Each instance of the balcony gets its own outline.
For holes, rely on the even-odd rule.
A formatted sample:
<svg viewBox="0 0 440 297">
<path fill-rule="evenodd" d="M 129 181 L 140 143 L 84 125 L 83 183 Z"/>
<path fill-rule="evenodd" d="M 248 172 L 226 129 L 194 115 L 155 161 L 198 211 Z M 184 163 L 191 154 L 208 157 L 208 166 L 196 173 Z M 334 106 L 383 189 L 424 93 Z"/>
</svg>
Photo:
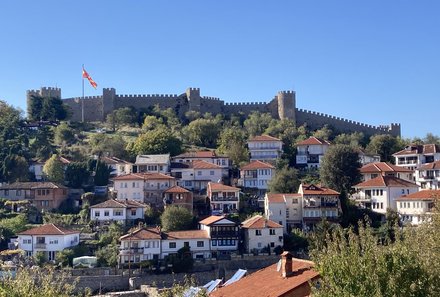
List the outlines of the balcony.
<svg viewBox="0 0 440 297">
<path fill-rule="evenodd" d="M 124 249 L 120 249 L 120 254 L 122 255 L 126 255 L 143 254 L 144 252 L 144 248 L 122 248 Z"/>
<path fill-rule="evenodd" d="M 211 238 L 228 237 L 238 237 L 239 235 L 237 231 L 211 231 Z"/>
<path fill-rule="evenodd" d="M 213 201 L 220 201 L 218 202 L 227 201 L 238 201 L 238 197 L 233 196 L 223 197 L 215 197 L 215 196 L 210 199 Z"/>
<path fill-rule="evenodd" d="M 39 249 L 46 249 L 46 243 L 36 243 L 34 246 L 34 248 Z"/>
</svg>

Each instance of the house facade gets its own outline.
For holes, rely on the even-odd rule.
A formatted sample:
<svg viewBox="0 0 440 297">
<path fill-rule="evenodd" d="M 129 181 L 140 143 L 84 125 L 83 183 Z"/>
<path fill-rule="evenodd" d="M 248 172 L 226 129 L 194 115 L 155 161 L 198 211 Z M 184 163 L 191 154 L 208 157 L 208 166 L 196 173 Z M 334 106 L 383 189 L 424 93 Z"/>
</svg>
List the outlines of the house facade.
<svg viewBox="0 0 440 297">
<path fill-rule="evenodd" d="M 418 225 L 425 221 L 429 220 L 429 217 L 433 210 L 435 202 L 440 200 L 440 190 L 431 190 L 427 189 L 429 190 L 424 190 L 413 193 L 412 194 L 404 195 L 396 199 L 397 203 L 397 211 L 400 217 L 401 221 L 405 224 Z"/>
<path fill-rule="evenodd" d="M 198 259 L 211 258 L 210 243 L 210 236 L 206 230 L 189 230 L 185 231 L 163 232 L 162 249 L 162 253 L 163 257 L 173 254 L 176 254 L 178 250 L 184 247 L 189 247 L 191 254 L 194 259 Z"/>
<path fill-rule="evenodd" d="M 101 222 L 110 222 L 114 221 L 123 223 L 125 225 L 130 225 L 136 220 L 143 220 L 146 207 L 147 206 L 135 200 L 131 200 L 127 199 L 119 200 L 110 199 L 101 203 L 94 205 L 90 207 L 90 217 L 92 221 Z"/>
<path fill-rule="evenodd" d="M 203 161 L 220 166 L 222 169 L 222 176 L 229 176 L 229 171 L 232 166 L 232 161 L 226 156 L 219 155 L 214 151 L 196 151 L 194 152 L 189 152 L 181 154 L 171 158 L 172 162 L 183 163 L 191 163 L 195 161 Z"/>
<path fill-rule="evenodd" d="M 253 217 L 246 220 L 241 224 L 242 230 L 243 228 L 245 249 L 247 253 L 256 252 L 254 251 L 260 252 L 264 249 L 270 249 L 271 252 L 273 252 L 274 248 L 278 246 L 283 247 L 283 226 L 271 220 L 269 220 L 260 215 L 257 215 Z"/>
<path fill-rule="evenodd" d="M 435 190 L 439 189 L 440 177 L 440 161 L 435 161 L 435 162 L 423 164 L 417 169 L 416 170 L 415 176 L 417 185 L 422 189 L 430 189 Z"/>
<path fill-rule="evenodd" d="M 264 195 L 268 188 L 268 183 L 271 181 L 275 174 L 275 167 L 268 163 L 257 160 L 254 160 L 240 168 L 240 178 L 238 182 L 239 186 L 247 188 L 254 188 L 258 189 L 258 195 Z"/>
<path fill-rule="evenodd" d="M 237 212 L 239 208 L 239 195 L 240 189 L 235 187 L 224 185 L 219 183 L 209 182 L 207 190 L 207 194 L 210 204 L 212 214 L 219 214 L 226 213 Z"/>
<path fill-rule="evenodd" d="M 112 177 L 129 174 L 133 172 L 133 163 L 114 157 L 102 157 L 101 160 L 103 162 L 109 167 L 112 169 L 110 176 Z"/>
<path fill-rule="evenodd" d="M 160 173 L 165 174 L 169 173 L 170 169 L 170 154 L 157 154 L 155 155 L 137 155 L 135 163 L 137 173 Z"/>
<path fill-rule="evenodd" d="M 209 182 L 218 182 L 222 181 L 225 177 L 223 174 L 223 168 L 218 165 L 202 160 L 198 160 L 191 162 L 173 162 L 171 165 L 171 175 L 176 178 L 177 184 L 196 193 L 206 191 Z"/>
<path fill-rule="evenodd" d="M 199 222 L 200 229 L 206 231 L 211 239 L 210 246 L 211 251 L 214 258 L 220 257 L 224 255 L 228 255 L 231 251 L 235 251 L 238 249 L 239 237 L 239 229 L 238 224 L 228 219 L 223 216 L 210 216 Z"/>
<path fill-rule="evenodd" d="M 440 147 L 435 144 L 426 144 L 422 145 L 410 145 L 406 147 L 402 150 L 398 152 L 393 154 L 393 156 L 395 159 L 395 165 L 408 168 L 412 170 L 416 170 L 418 168 L 422 165 L 427 163 L 431 163 L 436 161 L 440 161 Z"/>
<path fill-rule="evenodd" d="M 381 175 L 384 176 L 391 176 L 412 182 L 414 182 L 414 171 L 405 167 L 398 166 L 385 162 L 375 162 L 362 166 L 360 170 L 361 176 L 362 174 L 363 181 L 367 181 L 375 178 Z"/>
<path fill-rule="evenodd" d="M 43 252 L 47 260 L 52 261 L 56 259 L 57 253 L 67 248 L 75 246 L 79 244 L 79 236 L 80 232 L 78 231 L 69 230 L 54 224 L 46 224 L 41 226 L 30 229 L 17 234 L 18 236 L 18 248 L 24 250 L 27 256 L 30 257 L 35 256 L 39 252 Z"/>
<path fill-rule="evenodd" d="M 319 169 L 322 159 L 330 145 L 328 141 L 314 137 L 311 137 L 307 139 L 296 144 L 297 148 L 296 163 L 298 167 L 310 169 Z"/>
<path fill-rule="evenodd" d="M 406 195 L 414 193 L 418 191 L 418 186 L 414 183 L 392 176 L 383 176 L 381 175 L 377 177 L 360 183 L 354 186 L 357 192 L 358 193 L 353 196 L 355 200 L 361 207 L 370 209 L 375 212 L 385 214 L 388 207 L 394 210 L 397 210 L 397 205 L 396 200 L 403 195 Z"/>
<path fill-rule="evenodd" d="M 178 186 L 174 186 L 164 191 L 164 205 L 165 209 L 168 206 L 172 205 L 180 207 L 183 207 L 187 209 L 192 213 L 193 211 L 193 193 L 182 187 Z"/>
<path fill-rule="evenodd" d="M 285 196 L 289 194 L 282 194 L 266 193 L 265 197 L 264 202 L 265 217 L 272 221 L 276 222 L 283 227 L 284 233 L 287 233 L 287 226 L 286 222 L 287 218 L 286 216 L 287 204 Z M 300 218 L 299 223 L 302 222 Z"/>
<path fill-rule="evenodd" d="M 267 135 L 261 135 L 255 137 L 251 139 L 247 142 L 251 160 L 270 161 L 276 161 L 281 156 L 282 150 L 282 142 L 280 139 Z"/>
</svg>

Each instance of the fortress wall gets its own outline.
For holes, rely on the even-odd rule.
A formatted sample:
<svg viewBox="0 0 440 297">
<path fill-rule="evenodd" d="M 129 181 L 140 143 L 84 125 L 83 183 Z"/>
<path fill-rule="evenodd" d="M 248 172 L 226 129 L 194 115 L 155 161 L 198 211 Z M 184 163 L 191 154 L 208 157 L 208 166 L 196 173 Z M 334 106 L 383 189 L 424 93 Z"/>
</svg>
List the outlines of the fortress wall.
<svg viewBox="0 0 440 297">
<path fill-rule="evenodd" d="M 84 115 L 85 121 L 102 121 L 103 119 L 102 112 L 103 108 L 102 97 L 100 96 L 94 96 L 92 97 L 85 97 L 84 102 Z M 82 119 L 82 98 L 70 98 L 68 99 L 63 99 L 63 103 L 68 106 L 69 110 L 71 114 L 71 120 L 80 122 Z"/>
<path fill-rule="evenodd" d="M 115 109 L 126 107 L 133 107 L 138 110 L 143 109 L 157 105 L 159 105 L 161 109 L 165 109 L 170 108 L 174 109 L 179 116 L 183 115 L 188 109 L 188 104 L 184 95 L 179 96 L 175 95 L 117 95 L 115 99 Z"/>
<path fill-rule="evenodd" d="M 222 113 L 222 108 L 224 104 L 224 101 L 217 99 L 219 98 L 206 97 L 202 97 L 200 101 L 200 112 L 203 114 L 207 112 L 211 113 L 215 115 L 216 114 Z"/>
<path fill-rule="evenodd" d="M 230 115 L 233 114 L 237 114 L 241 112 L 246 115 L 250 114 L 254 111 L 258 111 L 262 113 L 271 113 L 271 111 L 268 104 L 263 102 L 247 102 L 245 103 L 226 103 L 223 107 L 223 113 Z"/>
<path fill-rule="evenodd" d="M 318 129 L 322 128 L 326 124 L 330 126 L 339 132 L 343 133 L 362 132 L 367 135 L 380 134 L 390 134 L 394 136 L 400 136 L 400 124 L 392 124 L 389 126 L 374 126 L 362 123 L 329 115 L 317 112 L 299 109 L 296 109 L 296 122 L 298 126 L 303 125 L 305 122 L 309 128 L 314 129 Z"/>
</svg>

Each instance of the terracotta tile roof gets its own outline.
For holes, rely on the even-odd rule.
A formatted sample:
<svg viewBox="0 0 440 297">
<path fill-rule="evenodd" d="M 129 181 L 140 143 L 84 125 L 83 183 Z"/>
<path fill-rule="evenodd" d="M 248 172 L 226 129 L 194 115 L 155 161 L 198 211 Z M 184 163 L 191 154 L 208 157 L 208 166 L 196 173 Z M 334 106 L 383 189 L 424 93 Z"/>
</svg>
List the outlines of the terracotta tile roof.
<svg viewBox="0 0 440 297">
<path fill-rule="evenodd" d="M 311 137 L 307 139 L 296 144 L 297 146 L 300 145 L 330 145 L 330 142 L 327 141 L 319 138 L 313 137 Z"/>
<path fill-rule="evenodd" d="M 303 184 L 302 186 L 304 195 L 339 195 L 340 193 L 336 191 L 322 186 L 318 186 L 311 184 L 312 185 L 307 185 Z"/>
<path fill-rule="evenodd" d="M 267 135 L 259 135 L 261 136 L 256 136 L 253 138 L 249 140 L 249 142 L 254 141 L 281 141 L 280 139 Z"/>
<path fill-rule="evenodd" d="M 435 161 L 435 162 L 423 164 L 419 169 L 420 170 L 425 170 L 440 169 L 440 161 Z"/>
<path fill-rule="evenodd" d="M 430 200 L 439 199 L 440 197 L 440 190 L 424 190 L 417 192 L 406 195 L 403 195 L 397 199 L 395 200 Z"/>
<path fill-rule="evenodd" d="M 408 146 L 403 150 L 400 151 L 393 154 L 393 156 L 407 155 L 424 154 L 430 154 L 439 153 L 440 149 L 438 145 L 434 144 L 427 144 L 423 145 L 412 145 Z"/>
<path fill-rule="evenodd" d="M 277 264 L 274 264 L 249 275 L 236 282 L 224 287 L 221 287 L 210 294 L 211 297 L 238 297 L 253 296 L 257 297 L 261 296 L 268 297 L 291 296 L 309 296 L 310 292 L 309 281 L 319 278 L 319 273 L 313 269 L 313 262 L 292 258 L 292 269 L 293 275 L 286 277 L 282 277 L 280 271 L 277 271 Z"/>
<path fill-rule="evenodd" d="M 268 199 L 269 203 L 285 203 L 284 196 L 284 194 L 272 193 L 268 193 L 266 194 Z"/>
<path fill-rule="evenodd" d="M 178 186 L 174 186 L 164 191 L 164 193 L 189 193 L 190 191 L 182 187 Z"/>
<path fill-rule="evenodd" d="M 208 239 L 210 238 L 207 231 L 205 230 L 186 230 L 184 231 L 176 231 L 164 232 L 164 239 L 172 240 L 173 239 L 199 239 L 197 238 L 204 239 Z"/>
<path fill-rule="evenodd" d="M 211 191 L 237 191 L 237 193 L 240 189 L 235 187 L 229 186 L 223 184 L 211 182 L 208 183 L 208 187 L 209 189 L 210 187 Z"/>
<path fill-rule="evenodd" d="M 60 226 L 58 226 L 54 224 L 44 224 L 44 225 L 37 227 L 18 233 L 18 235 L 62 235 L 75 234 L 79 234 L 80 232 L 78 231 L 70 230 Z"/>
<path fill-rule="evenodd" d="M 56 183 L 50 182 L 17 182 L 10 184 L 1 186 L 0 189 L 16 189 L 20 190 L 41 189 L 58 189 L 58 188 L 62 189 L 66 189 L 68 188 L 64 186 Z"/>
<path fill-rule="evenodd" d="M 147 206 L 135 200 L 121 199 L 122 200 L 114 199 L 110 199 L 100 203 L 92 206 L 89 208 L 124 208 L 141 207 L 145 207 Z"/>
<path fill-rule="evenodd" d="M 419 187 L 415 184 L 410 182 L 396 177 L 390 176 L 379 176 L 377 177 L 360 183 L 354 186 L 356 188 L 360 188 L 379 187 Z"/>
<path fill-rule="evenodd" d="M 272 165 L 268 163 L 257 160 L 253 161 L 251 161 L 251 162 L 241 167 L 240 170 L 247 170 L 264 169 L 274 169 L 276 168 Z"/>
<path fill-rule="evenodd" d="M 210 216 L 199 222 L 201 224 L 209 226 L 210 225 L 225 218 L 224 216 L 217 216 L 213 215 L 211 216 Z"/>
<path fill-rule="evenodd" d="M 376 162 L 374 163 L 370 163 L 363 166 L 360 170 L 361 173 L 367 173 L 396 172 L 406 172 L 410 173 L 414 171 L 407 168 L 398 166 L 385 162 Z"/>
<path fill-rule="evenodd" d="M 188 152 L 178 155 L 172 158 L 208 158 L 225 157 L 217 155 L 215 151 L 195 151 L 191 152 Z"/>
<path fill-rule="evenodd" d="M 131 174 L 121 175 L 113 178 L 112 180 L 116 181 L 123 180 L 151 180 L 166 179 L 171 180 L 175 178 L 161 173 L 129 173 Z"/>
<path fill-rule="evenodd" d="M 192 167 L 195 169 L 222 169 L 222 167 L 218 165 L 202 160 L 197 160 L 192 162 Z"/>
<path fill-rule="evenodd" d="M 256 216 L 250 218 L 241 223 L 243 228 L 252 229 L 274 228 L 284 228 L 281 225 L 271 220 L 269 220 L 260 215 L 256 215 Z"/>
<path fill-rule="evenodd" d="M 159 228 L 142 228 L 135 230 L 136 231 L 124 235 L 120 237 L 121 242 L 122 241 L 127 240 L 136 240 L 157 239 L 161 240 L 161 233 Z"/>
</svg>

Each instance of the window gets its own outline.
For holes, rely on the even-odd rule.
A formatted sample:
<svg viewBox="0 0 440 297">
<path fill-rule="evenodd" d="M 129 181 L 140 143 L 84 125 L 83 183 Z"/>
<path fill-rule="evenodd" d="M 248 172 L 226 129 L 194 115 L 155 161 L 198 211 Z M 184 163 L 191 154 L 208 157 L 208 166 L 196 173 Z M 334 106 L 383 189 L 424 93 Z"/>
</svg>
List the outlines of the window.
<svg viewBox="0 0 440 297">
<path fill-rule="evenodd" d="M 275 235 L 275 229 L 270 229 L 270 235 Z"/>
<path fill-rule="evenodd" d="M 402 194 L 405 194 L 405 190 L 403 188 L 402 190 Z"/>
<path fill-rule="evenodd" d="M 197 247 L 204 247 L 204 241 L 197 241 Z"/>
<path fill-rule="evenodd" d="M 212 246 L 217 246 L 217 240 L 212 240 L 212 242 L 211 240 Z"/>
<path fill-rule="evenodd" d="M 31 239 L 23 239 L 23 244 L 31 244 Z"/>
<path fill-rule="evenodd" d="M 380 203 L 380 208 L 383 209 L 383 202 Z"/>
<path fill-rule="evenodd" d="M 122 212 L 123 214 L 122 210 L 114 210 L 113 213 L 114 216 L 122 216 Z"/>
<path fill-rule="evenodd" d="M 51 240 L 50 239 L 49 244 L 58 244 L 58 240 L 57 239 L 55 240 Z"/>
<path fill-rule="evenodd" d="M 184 242 L 184 247 L 189 247 L 189 242 Z"/>
<path fill-rule="evenodd" d="M 16 196 L 21 196 L 21 190 L 16 190 Z"/>
<path fill-rule="evenodd" d="M 169 248 L 172 249 L 176 248 L 176 242 L 170 242 L 169 244 Z"/>
<path fill-rule="evenodd" d="M 104 216 L 108 217 L 109 215 L 109 211 L 104 211 Z"/>
<path fill-rule="evenodd" d="M 100 211 L 95 211 L 95 217 L 99 217 L 100 215 Z"/>
<path fill-rule="evenodd" d="M 257 236 L 261 236 L 262 235 L 261 230 L 257 229 L 256 231 L 255 229 L 255 235 Z"/>
<path fill-rule="evenodd" d="M 260 242 L 258 242 L 258 247 L 261 248 L 262 247 L 262 243 Z"/>
<path fill-rule="evenodd" d="M 131 210 L 131 214 L 132 216 L 136 216 L 137 212 L 136 209 L 132 209 L 134 210 Z"/>
<path fill-rule="evenodd" d="M 214 175 L 214 171 L 210 171 L 210 175 L 213 176 Z"/>
<path fill-rule="evenodd" d="M 9 190 L 5 190 L 5 192 L 4 190 L 5 196 L 9 196 Z"/>
<path fill-rule="evenodd" d="M 270 245 L 270 247 L 273 247 L 271 248 L 275 247 L 275 243 L 273 242 L 271 242 Z"/>
<path fill-rule="evenodd" d="M 202 175 L 202 171 L 197 171 L 197 175 L 200 176 Z"/>
<path fill-rule="evenodd" d="M 292 200 L 292 204 L 298 204 L 298 199 L 297 198 L 293 198 Z"/>
<path fill-rule="evenodd" d="M 45 237 L 36 237 L 37 244 L 44 244 L 45 242 Z"/>
</svg>

